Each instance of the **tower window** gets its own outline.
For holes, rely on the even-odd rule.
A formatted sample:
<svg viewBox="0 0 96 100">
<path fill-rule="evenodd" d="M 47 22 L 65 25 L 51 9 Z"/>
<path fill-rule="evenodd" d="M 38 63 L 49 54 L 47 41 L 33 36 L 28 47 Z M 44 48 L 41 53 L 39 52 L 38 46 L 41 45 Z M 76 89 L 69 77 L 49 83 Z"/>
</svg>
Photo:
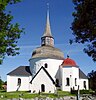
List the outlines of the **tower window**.
<svg viewBox="0 0 96 100">
<path fill-rule="evenodd" d="M 46 45 L 45 44 L 45 38 L 41 38 L 42 43 L 41 41 L 42 46 Z"/>
<path fill-rule="evenodd" d="M 18 82 L 17 85 L 21 85 L 21 78 L 18 78 Z"/>
<path fill-rule="evenodd" d="M 69 78 L 66 78 L 66 86 L 70 86 L 70 82 Z"/>
<path fill-rule="evenodd" d="M 46 62 L 45 64 L 45 68 L 48 68 L 48 64 Z"/>
<path fill-rule="evenodd" d="M 46 44 L 49 45 L 50 45 L 50 38 L 48 36 L 46 39 Z"/>
<path fill-rule="evenodd" d="M 75 78 L 75 86 L 77 86 L 77 78 Z"/>
</svg>

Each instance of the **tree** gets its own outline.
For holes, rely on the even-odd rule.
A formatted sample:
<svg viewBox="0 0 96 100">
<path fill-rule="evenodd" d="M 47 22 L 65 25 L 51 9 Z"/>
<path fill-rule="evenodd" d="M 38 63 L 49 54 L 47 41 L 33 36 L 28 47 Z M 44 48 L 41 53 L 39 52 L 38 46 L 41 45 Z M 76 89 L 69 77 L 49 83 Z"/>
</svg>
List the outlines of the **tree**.
<svg viewBox="0 0 96 100">
<path fill-rule="evenodd" d="M 1 75 L 0 77 L 0 89 L 2 89 L 3 82 L 1 78 Z"/>
<path fill-rule="evenodd" d="M 96 71 L 92 70 L 89 74 L 88 72 L 89 84 L 90 89 L 95 90 L 96 92 Z"/>
<path fill-rule="evenodd" d="M 19 48 L 17 46 L 18 39 L 20 38 L 22 31 L 23 33 L 23 27 L 22 29 L 18 28 L 20 27 L 18 23 L 12 24 L 11 22 L 13 18 L 13 15 L 12 17 L 11 12 L 6 12 L 6 6 L 11 5 L 9 4 L 14 4 L 18 2 L 20 2 L 20 0 L 0 0 L 0 65 L 7 54 L 9 56 L 14 56 L 18 54 L 19 54 L 19 50 L 18 52 Z"/>
<path fill-rule="evenodd" d="M 5 80 L 4 85 L 7 85 L 7 81 L 6 82 Z"/>
<path fill-rule="evenodd" d="M 73 13 L 74 20 L 73 21 L 71 29 L 73 30 L 73 34 L 75 37 L 74 39 L 70 40 L 70 43 L 74 42 L 79 43 L 86 44 L 86 47 L 84 48 L 84 52 L 88 54 L 88 56 L 92 57 L 93 61 L 96 61 L 96 0 L 73 0 L 75 11 Z"/>
</svg>

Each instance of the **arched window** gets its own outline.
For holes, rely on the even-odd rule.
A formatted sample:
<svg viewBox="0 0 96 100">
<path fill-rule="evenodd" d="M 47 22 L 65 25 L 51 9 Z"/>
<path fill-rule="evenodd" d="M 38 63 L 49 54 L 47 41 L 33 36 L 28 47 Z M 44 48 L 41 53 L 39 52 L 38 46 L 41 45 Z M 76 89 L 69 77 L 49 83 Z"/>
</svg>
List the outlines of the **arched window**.
<svg viewBox="0 0 96 100">
<path fill-rule="evenodd" d="M 60 87 L 59 84 L 59 79 L 56 79 L 56 87 Z"/>
<path fill-rule="evenodd" d="M 48 68 L 48 64 L 46 62 L 45 64 L 45 68 Z"/>
<path fill-rule="evenodd" d="M 77 86 L 77 78 L 75 78 L 75 86 Z"/>
<path fill-rule="evenodd" d="M 45 85 L 43 84 L 41 84 L 41 92 L 45 92 Z"/>
<path fill-rule="evenodd" d="M 22 79 L 18 78 L 18 83 L 16 84 L 21 85 L 21 80 Z"/>
<path fill-rule="evenodd" d="M 86 88 L 86 81 L 83 82 L 84 88 L 85 90 Z"/>
<path fill-rule="evenodd" d="M 45 38 L 42 38 L 41 43 L 43 47 L 45 44 Z"/>
<path fill-rule="evenodd" d="M 70 82 L 69 78 L 66 78 L 66 86 L 70 86 Z"/>
</svg>

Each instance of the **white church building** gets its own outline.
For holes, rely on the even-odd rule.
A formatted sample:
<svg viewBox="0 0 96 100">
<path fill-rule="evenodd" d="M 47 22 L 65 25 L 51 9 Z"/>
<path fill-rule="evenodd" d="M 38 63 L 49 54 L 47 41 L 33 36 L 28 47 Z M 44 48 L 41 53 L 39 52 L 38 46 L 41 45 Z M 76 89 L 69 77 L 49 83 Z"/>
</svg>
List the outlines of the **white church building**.
<svg viewBox="0 0 96 100">
<path fill-rule="evenodd" d="M 67 58 L 64 58 L 64 55 L 62 51 L 57 48 L 54 47 L 54 39 L 52 35 L 51 30 L 49 16 L 49 11 L 47 11 L 47 18 L 45 30 L 43 35 L 41 38 L 41 46 L 36 48 L 33 52 L 32 55 L 32 56 L 29 60 L 29 66 L 20 66 L 7 74 L 7 92 L 16 91 L 31 91 L 31 93 L 36 93 L 41 92 L 50 93 L 48 92 L 54 93 L 57 89 L 61 89 L 63 91 L 71 91 L 71 89 L 77 90 L 79 85 L 79 89 L 81 90 L 84 89 L 88 90 L 89 88 L 88 84 L 88 79 L 86 75 L 81 71 L 79 67 L 74 60 L 73 60 L 67 56 Z"/>
</svg>

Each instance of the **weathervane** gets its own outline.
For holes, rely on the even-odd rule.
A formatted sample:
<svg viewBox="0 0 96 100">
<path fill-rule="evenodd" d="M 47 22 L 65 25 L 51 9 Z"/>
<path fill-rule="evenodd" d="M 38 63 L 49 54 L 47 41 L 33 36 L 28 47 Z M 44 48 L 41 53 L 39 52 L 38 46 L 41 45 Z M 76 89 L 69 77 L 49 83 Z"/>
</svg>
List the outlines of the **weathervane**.
<svg viewBox="0 0 96 100">
<path fill-rule="evenodd" d="M 47 2 L 47 13 L 49 17 L 49 2 Z"/>
<path fill-rule="evenodd" d="M 49 10 L 49 2 L 47 2 L 47 10 Z"/>
<path fill-rule="evenodd" d="M 67 53 L 67 58 L 69 58 L 69 55 Z"/>
<path fill-rule="evenodd" d="M 49 19 L 49 2 L 47 2 L 47 20 L 50 20 Z M 49 22 L 50 21 L 48 21 L 48 22 Z"/>
</svg>

